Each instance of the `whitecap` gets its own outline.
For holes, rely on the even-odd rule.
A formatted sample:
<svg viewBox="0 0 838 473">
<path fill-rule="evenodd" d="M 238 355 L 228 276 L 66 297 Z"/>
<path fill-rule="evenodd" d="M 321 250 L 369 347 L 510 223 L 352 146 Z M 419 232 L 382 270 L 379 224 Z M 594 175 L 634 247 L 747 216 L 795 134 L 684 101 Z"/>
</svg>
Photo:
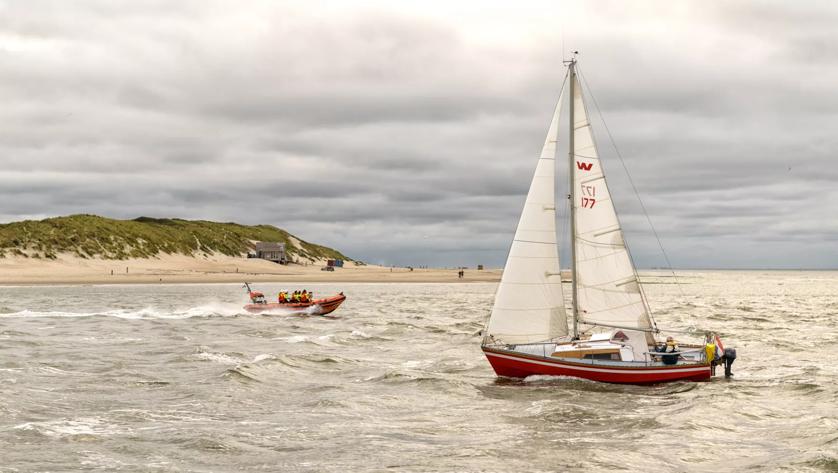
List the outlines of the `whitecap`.
<svg viewBox="0 0 838 473">
<path fill-rule="evenodd" d="M 278 340 L 293 344 L 309 341 L 309 337 L 304 335 L 296 335 L 288 337 L 278 337 L 273 340 Z"/>
<path fill-rule="evenodd" d="M 254 358 L 252 362 L 255 363 L 266 360 L 272 360 L 277 358 L 274 355 L 270 354 L 260 354 L 255 357 Z"/>
<path fill-rule="evenodd" d="M 108 424 L 97 418 L 79 418 L 77 419 L 64 419 L 51 421 L 35 422 L 29 422 L 17 425 L 12 428 L 16 430 L 33 431 L 46 436 L 51 437 L 60 438 L 79 435 L 107 436 L 124 433 L 114 425 Z"/>
<path fill-rule="evenodd" d="M 230 364 L 234 365 L 242 362 L 246 360 L 244 360 L 224 353 L 210 352 L 199 350 L 193 356 L 200 360 L 216 362 L 224 364 Z"/>
</svg>

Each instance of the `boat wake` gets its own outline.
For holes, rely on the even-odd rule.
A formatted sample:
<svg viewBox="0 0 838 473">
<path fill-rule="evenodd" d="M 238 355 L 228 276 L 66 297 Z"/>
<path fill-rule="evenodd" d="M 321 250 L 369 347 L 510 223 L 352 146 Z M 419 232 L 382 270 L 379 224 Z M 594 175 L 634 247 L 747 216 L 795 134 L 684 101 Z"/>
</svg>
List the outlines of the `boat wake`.
<svg viewBox="0 0 838 473">
<path fill-rule="evenodd" d="M 315 304 L 305 308 L 293 309 L 278 308 L 270 309 L 259 312 L 259 315 L 268 316 L 305 316 L 322 315 L 322 308 L 318 305 Z"/>
<path fill-rule="evenodd" d="M 0 314 L 4 318 L 38 318 L 61 317 L 67 318 L 92 317 L 110 317 L 133 320 L 142 319 L 179 319 L 221 317 L 232 317 L 249 314 L 237 304 L 212 303 L 194 307 L 175 309 L 165 309 L 154 307 L 147 307 L 136 309 L 108 309 L 100 311 L 75 312 L 69 311 L 41 311 L 25 309 L 20 311 Z"/>
<path fill-rule="evenodd" d="M 561 383 L 572 382 L 595 383 L 595 382 L 582 378 L 560 375 L 531 375 L 526 377 L 522 381 L 522 383 L 535 385 L 542 384 L 548 384 L 548 385 Z"/>
</svg>

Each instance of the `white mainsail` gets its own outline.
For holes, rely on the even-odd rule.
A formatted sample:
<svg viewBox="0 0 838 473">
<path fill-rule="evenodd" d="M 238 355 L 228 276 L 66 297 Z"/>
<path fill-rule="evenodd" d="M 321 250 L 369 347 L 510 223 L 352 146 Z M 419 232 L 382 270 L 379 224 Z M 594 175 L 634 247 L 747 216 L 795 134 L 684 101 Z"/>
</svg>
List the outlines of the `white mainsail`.
<svg viewBox="0 0 838 473">
<path fill-rule="evenodd" d="M 555 173 L 555 157 L 558 138 L 559 116 L 564 93 L 562 92 L 554 113 L 508 256 L 487 328 L 487 340 L 498 343 L 517 344 L 548 341 L 568 334 L 568 329 L 561 282 L 556 230 Z"/>
<path fill-rule="evenodd" d="M 598 155 L 583 99 L 582 91 L 576 75 L 572 73 L 574 117 L 573 178 L 575 226 L 575 251 L 576 261 L 575 280 L 577 295 L 577 321 L 581 323 L 625 328 L 652 329 L 652 324 L 642 296 L 636 272 L 623 239 L 623 234 L 610 195 Z M 654 341 L 651 335 L 647 333 L 647 340 Z"/>
</svg>

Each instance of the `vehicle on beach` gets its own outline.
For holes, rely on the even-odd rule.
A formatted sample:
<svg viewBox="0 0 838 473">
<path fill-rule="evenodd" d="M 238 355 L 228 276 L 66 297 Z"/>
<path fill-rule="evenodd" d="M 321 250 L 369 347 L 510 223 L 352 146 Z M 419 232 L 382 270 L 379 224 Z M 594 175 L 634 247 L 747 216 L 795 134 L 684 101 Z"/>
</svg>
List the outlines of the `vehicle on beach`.
<svg viewBox="0 0 838 473">
<path fill-rule="evenodd" d="M 598 155 L 576 69 L 576 59 L 571 59 L 565 80 L 520 218 L 480 347 L 498 376 L 522 378 L 533 375 L 569 376 L 610 383 L 647 384 L 681 380 L 706 380 L 714 374 L 716 365 L 724 363 L 726 376 L 731 376 L 730 367 L 736 356 L 735 349 L 725 349 L 720 338 L 715 333 L 705 333 L 701 342 L 677 344 L 671 336 L 665 343 L 655 337 L 661 332 L 653 318 L 626 243 Z M 569 315 L 565 307 L 556 230 L 556 160 L 560 113 L 565 92 L 569 94 L 568 127 L 569 204 L 572 307 Z"/>
<path fill-rule="evenodd" d="M 244 286 L 247 290 L 251 303 L 244 306 L 244 309 L 252 313 L 258 313 L 275 310 L 289 311 L 314 315 L 325 315 L 334 311 L 345 301 L 346 297 L 342 292 L 329 297 L 304 301 L 300 301 L 268 302 L 262 292 L 254 291 L 250 288 L 249 283 L 245 282 Z"/>
</svg>

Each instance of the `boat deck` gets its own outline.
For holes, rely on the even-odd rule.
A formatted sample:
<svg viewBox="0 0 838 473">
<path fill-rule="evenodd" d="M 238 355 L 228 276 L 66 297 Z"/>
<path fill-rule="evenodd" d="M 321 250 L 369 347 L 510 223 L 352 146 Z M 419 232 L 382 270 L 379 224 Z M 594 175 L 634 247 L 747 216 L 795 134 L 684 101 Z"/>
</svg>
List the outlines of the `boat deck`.
<svg viewBox="0 0 838 473">
<path fill-rule="evenodd" d="M 502 345 L 486 345 L 486 347 L 496 351 L 520 354 L 541 358 L 545 360 L 559 361 L 581 365 L 587 365 L 605 367 L 666 367 L 689 366 L 701 366 L 706 364 L 702 356 L 702 352 L 698 350 L 680 353 L 679 359 L 674 363 L 664 363 L 660 358 L 665 354 L 653 351 L 651 346 L 642 359 L 626 360 L 595 358 L 586 358 L 577 352 L 594 354 L 603 351 L 604 344 L 594 344 L 582 349 L 568 351 L 573 352 L 574 356 L 560 356 L 561 351 L 557 352 L 556 349 L 568 345 L 564 343 L 539 343 L 537 344 Z M 692 346 L 684 345 L 683 348 L 695 348 Z M 613 348 L 617 350 L 617 344 Z"/>
</svg>

